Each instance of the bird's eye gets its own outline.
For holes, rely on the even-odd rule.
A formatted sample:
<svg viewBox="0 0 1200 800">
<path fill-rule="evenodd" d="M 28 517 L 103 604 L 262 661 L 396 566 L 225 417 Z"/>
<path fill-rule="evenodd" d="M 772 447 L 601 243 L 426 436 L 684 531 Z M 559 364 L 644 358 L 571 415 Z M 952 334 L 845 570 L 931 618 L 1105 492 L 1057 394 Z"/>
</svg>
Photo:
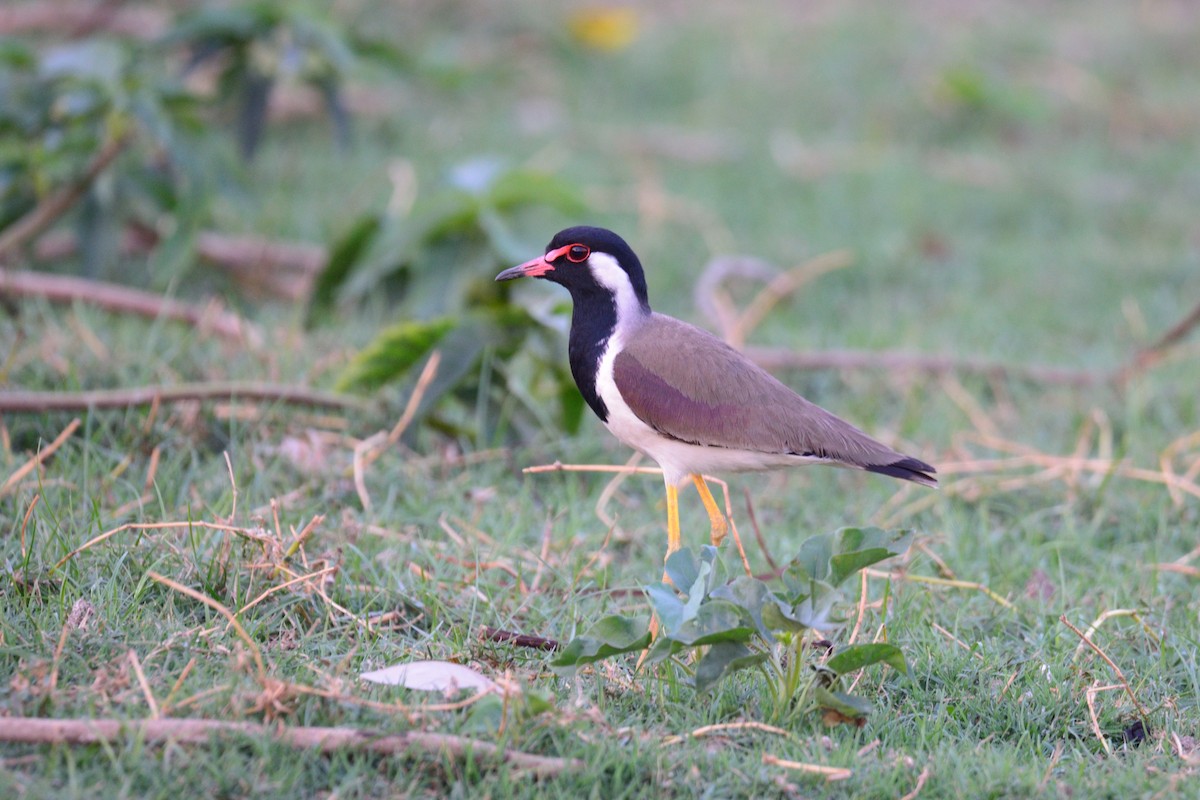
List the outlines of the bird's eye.
<svg viewBox="0 0 1200 800">
<path fill-rule="evenodd" d="M 567 252 L 567 259 L 573 263 L 581 263 L 588 259 L 590 252 L 589 248 L 583 245 L 576 244 L 571 246 Z"/>
</svg>

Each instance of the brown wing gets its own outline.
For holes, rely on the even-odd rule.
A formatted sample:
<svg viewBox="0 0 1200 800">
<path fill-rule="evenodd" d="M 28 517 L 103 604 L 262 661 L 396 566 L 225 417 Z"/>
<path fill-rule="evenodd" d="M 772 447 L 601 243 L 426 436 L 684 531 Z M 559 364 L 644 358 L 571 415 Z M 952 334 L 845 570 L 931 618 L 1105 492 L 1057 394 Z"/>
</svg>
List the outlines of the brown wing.
<svg viewBox="0 0 1200 800">
<path fill-rule="evenodd" d="M 927 473 L 935 471 L 927 464 L 905 456 L 880 443 L 852 425 L 808 401 L 711 334 L 675 319 L 654 314 L 637 330 L 614 361 L 614 378 L 623 398 L 637 417 L 666 436 L 690 443 L 776 454 L 792 454 L 826 459 L 924 483 L 935 482 Z"/>
</svg>

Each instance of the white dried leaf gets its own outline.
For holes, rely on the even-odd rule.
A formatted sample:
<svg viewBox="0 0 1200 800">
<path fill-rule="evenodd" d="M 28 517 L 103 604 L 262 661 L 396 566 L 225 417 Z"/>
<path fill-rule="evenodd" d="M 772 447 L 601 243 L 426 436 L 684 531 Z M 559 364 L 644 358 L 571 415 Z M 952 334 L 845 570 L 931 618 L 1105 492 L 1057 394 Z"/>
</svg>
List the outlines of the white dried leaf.
<svg viewBox="0 0 1200 800">
<path fill-rule="evenodd" d="M 402 686 L 417 690 L 442 692 L 451 695 L 462 690 L 491 691 L 497 689 L 497 684 L 486 676 L 468 667 L 451 662 L 427 660 L 399 664 L 362 674 L 361 678 L 368 681 L 382 684 Z"/>
</svg>

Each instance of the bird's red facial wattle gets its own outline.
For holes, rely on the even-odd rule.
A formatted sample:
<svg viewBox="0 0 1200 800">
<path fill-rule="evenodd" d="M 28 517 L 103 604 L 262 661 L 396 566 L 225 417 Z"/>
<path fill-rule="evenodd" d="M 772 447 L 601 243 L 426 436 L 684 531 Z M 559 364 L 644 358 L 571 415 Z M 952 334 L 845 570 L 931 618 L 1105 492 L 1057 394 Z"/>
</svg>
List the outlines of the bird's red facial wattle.
<svg viewBox="0 0 1200 800">
<path fill-rule="evenodd" d="M 590 249 L 584 245 L 578 244 L 571 244 L 549 251 L 543 256 L 529 261 L 506 270 L 496 276 L 495 280 L 500 281 L 509 280 L 521 277 L 542 277 L 555 270 L 555 262 L 564 257 L 571 263 L 584 263 L 590 255 Z"/>
</svg>

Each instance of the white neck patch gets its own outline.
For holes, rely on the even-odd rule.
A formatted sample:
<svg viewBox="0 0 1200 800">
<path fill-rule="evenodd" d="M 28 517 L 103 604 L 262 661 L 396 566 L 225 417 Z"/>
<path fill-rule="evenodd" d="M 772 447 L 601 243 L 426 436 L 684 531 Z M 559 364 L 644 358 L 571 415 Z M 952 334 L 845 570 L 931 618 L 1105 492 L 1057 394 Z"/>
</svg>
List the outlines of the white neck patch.
<svg viewBox="0 0 1200 800">
<path fill-rule="evenodd" d="M 588 267 L 597 282 L 612 292 L 615 299 L 618 329 L 626 322 L 632 321 L 645 314 L 641 303 L 638 299 L 628 275 L 613 257 L 604 253 L 593 252 L 588 259 Z"/>
</svg>

